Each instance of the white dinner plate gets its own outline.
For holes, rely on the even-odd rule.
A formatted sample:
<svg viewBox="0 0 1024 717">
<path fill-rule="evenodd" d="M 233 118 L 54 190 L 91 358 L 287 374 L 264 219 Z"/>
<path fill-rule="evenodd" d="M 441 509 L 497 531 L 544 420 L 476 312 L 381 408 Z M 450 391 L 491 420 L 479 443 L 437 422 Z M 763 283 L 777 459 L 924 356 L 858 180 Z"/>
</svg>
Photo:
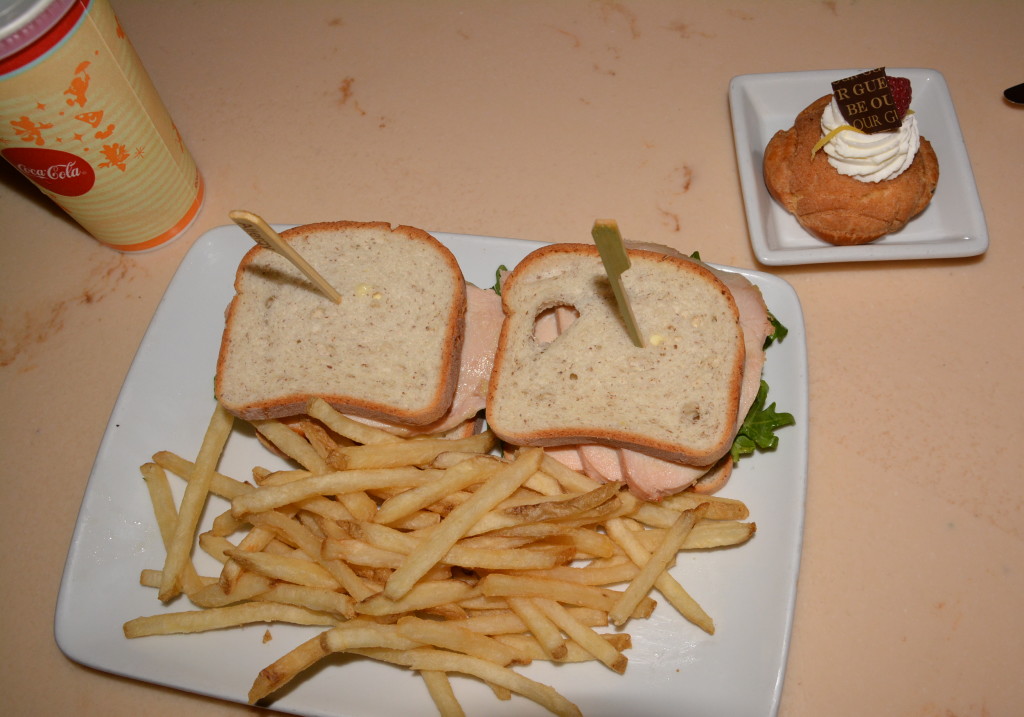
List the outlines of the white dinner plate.
<svg viewBox="0 0 1024 717">
<path fill-rule="evenodd" d="M 839 262 L 951 258 L 980 255 L 988 249 L 988 232 L 971 165 L 948 87 L 941 73 L 931 69 L 887 68 L 887 74 L 906 77 L 912 82 L 912 104 L 922 135 L 932 143 L 938 158 L 940 175 L 936 191 L 928 207 L 901 230 L 868 244 L 853 246 L 833 246 L 809 234 L 768 192 L 763 179 L 763 158 L 766 145 L 777 131 L 791 128 L 798 113 L 818 98 L 831 92 L 831 82 L 856 74 L 864 70 L 838 70 L 742 75 L 730 81 L 729 97 L 736 153 L 750 239 L 758 260 L 768 266 Z"/>
<path fill-rule="evenodd" d="M 271 626 L 271 640 L 264 643 L 265 624 L 199 634 L 125 639 L 122 623 L 137 616 L 192 608 L 185 598 L 163 607 L 152 589 L 139 586 L 140 570 L 162 567 L 164 552 L 139 466 L 161 449 L 194 459 L 214 406 L 213 381 L 226 304 L 232 297 L 235 268 L 252 241 L 235 226 L 209 230 L 188 252 L 156 312 L 119 395 L 89 480 L 65 568 L 56 614 L 56 641 L 68 657 L 95 669 L 242 703 L 258 671 L 322 628 Z M 807 472 L 808 382 L 803 316 L 797 295 L 783 279 L 745 269 L 742 273 L 759 285 L 772 312 L 790 329 L 787 339 L 769 348 L 765 376 L 772 388 L 768 400 L 796 416 L 796 425 L 781 429 L 778 450 L 741 460 L 723 494 L 745 500 L 757 525 L 756 537 L 739 548 L 683 555 L 673 572 L 716 620 L 717 634 L 709 636 L 685 621 L 662 600 L 651 619 L 627 623 L 633 642 L 626 674 L 620 677 L 599 664 L 554 665 L 539 662 L 520 669 L 526 675 L 556 687 L 591 717 L 630 714 L 764 716 L 776 713 L 786 661 L 800 556 Z M 333 659 L 285 688 L 269 706 L 286 712 L 353 717 L 436 713 L 421 679 L 411 672 L 364 659 Z M 520 240 L 434 233 L 456 255 L 469 282 L 491 287 L 499 265 L 513 266 L 540 243 Z M 544 710 L 521 697 L 499 702 L 489 688 L 470 679 L 454 677 L 454 688 L 469 715 L 545 715 Z M 235 428 L 218 470 L 245 480 L 253 466 L 284 467 L 247 431 Z M 217 574 L 219 565 L 197 550 L 199 574 Z M 203 519 L 203 531 L 228 504 L 216 497 Z M 184 483 L 171 476 L 179 501 Z"/>
</svg>

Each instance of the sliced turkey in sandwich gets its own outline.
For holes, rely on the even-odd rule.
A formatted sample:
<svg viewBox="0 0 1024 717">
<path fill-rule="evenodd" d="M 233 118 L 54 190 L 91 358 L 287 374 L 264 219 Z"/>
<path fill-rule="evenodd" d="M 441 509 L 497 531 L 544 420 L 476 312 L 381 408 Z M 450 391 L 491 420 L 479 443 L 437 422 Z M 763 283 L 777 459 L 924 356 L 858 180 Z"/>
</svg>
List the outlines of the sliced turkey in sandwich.
<svg viewBox="0 0 1024 717">
<path fill-rule="evenodd" d="M 487 400 L 487 420 L 495 435 L 510 444 L 548 447 L 552 456 L 599 480 L 624 482 L 639 496 L 651 500 L 689 488 L 712 491 L 725 482 L 731 469 L 730 447 L 760 385 L 764 340 L 774 331 L 760 292 L 741 275 L 719 271 L 663 247 L 630 248 L 631 268 L 621 277 L 646 343 L 642 349 L 634 346 L 623 326 L 598 252 L 592 245 L 562 244 L 542 248 L 527 256 L 505 280 L 501 292 L 505 315 Z"/>
</svg>

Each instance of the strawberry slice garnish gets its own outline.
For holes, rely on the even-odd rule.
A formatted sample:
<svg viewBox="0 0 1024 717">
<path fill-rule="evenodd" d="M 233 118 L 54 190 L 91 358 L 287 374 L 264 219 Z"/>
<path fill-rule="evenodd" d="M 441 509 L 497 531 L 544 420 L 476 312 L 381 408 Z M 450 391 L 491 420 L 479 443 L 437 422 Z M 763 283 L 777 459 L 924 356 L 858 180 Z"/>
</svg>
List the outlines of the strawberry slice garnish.
<svg viewBox="0 0 1024 717">
<path fill-rule="evenodd" d="M 909 109 L 912 98 L 911 82 L 905 77 L 887 76 L 887 82 L 892 94 L 898 116 L 902 120 Z"/>
</svg>

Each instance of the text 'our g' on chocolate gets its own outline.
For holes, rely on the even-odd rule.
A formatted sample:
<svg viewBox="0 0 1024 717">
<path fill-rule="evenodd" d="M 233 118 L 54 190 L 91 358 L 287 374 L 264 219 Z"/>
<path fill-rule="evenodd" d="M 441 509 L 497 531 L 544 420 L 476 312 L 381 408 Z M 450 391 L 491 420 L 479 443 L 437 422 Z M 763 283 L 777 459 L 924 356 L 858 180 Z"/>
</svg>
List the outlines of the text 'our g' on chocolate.
<svg viewBox="0 0 1024 717">
<path fill-rule="evenodd" d="M 899 129 L 902 119 L 896 107 L 891 90 L 888 84 L 884 66 L 833 82 L 832 81 L 833 95 L 844 119 L 852 126 L 868 134 Z"/>
</svg>

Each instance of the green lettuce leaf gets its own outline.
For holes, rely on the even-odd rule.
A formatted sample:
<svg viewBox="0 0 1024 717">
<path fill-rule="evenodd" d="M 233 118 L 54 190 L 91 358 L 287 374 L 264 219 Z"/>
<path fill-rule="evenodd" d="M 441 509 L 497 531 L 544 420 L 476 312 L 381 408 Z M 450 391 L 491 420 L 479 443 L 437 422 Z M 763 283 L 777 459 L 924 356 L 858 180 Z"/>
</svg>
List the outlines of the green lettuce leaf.
<svg viewBox="0 0 1024 717">
<path fill-rule="evenodd" d="M 503 273 L 508 271 L 506 266 L 502 264 L 496 269 L 495 274 L 495 283 L 492 288 L 494 292 L 500 296 L 501 294 L 501 277 Z"/>
<path fill-rule="evenodd" d="M 762 348 L 766 349 L 775 341 L 782 342 L 788 333 L 788 330 L 769 310 L 768 315 L 769 320 L 774 328 L 773 333 L 767 336 Z"/>
<path fill-rule="evenodd" d="M 776 429 L 796 423 L 793 414 L 776 411 L 776 403 L 765 406 L 769 388 L 767 382 L 762 379 L 758 393 L 742 424 L 730 451 L 734 463 L 743 456 L 752 455 L 755 451 L 775 450 L 779 440 L 775 433 Z"/>
</svg>

